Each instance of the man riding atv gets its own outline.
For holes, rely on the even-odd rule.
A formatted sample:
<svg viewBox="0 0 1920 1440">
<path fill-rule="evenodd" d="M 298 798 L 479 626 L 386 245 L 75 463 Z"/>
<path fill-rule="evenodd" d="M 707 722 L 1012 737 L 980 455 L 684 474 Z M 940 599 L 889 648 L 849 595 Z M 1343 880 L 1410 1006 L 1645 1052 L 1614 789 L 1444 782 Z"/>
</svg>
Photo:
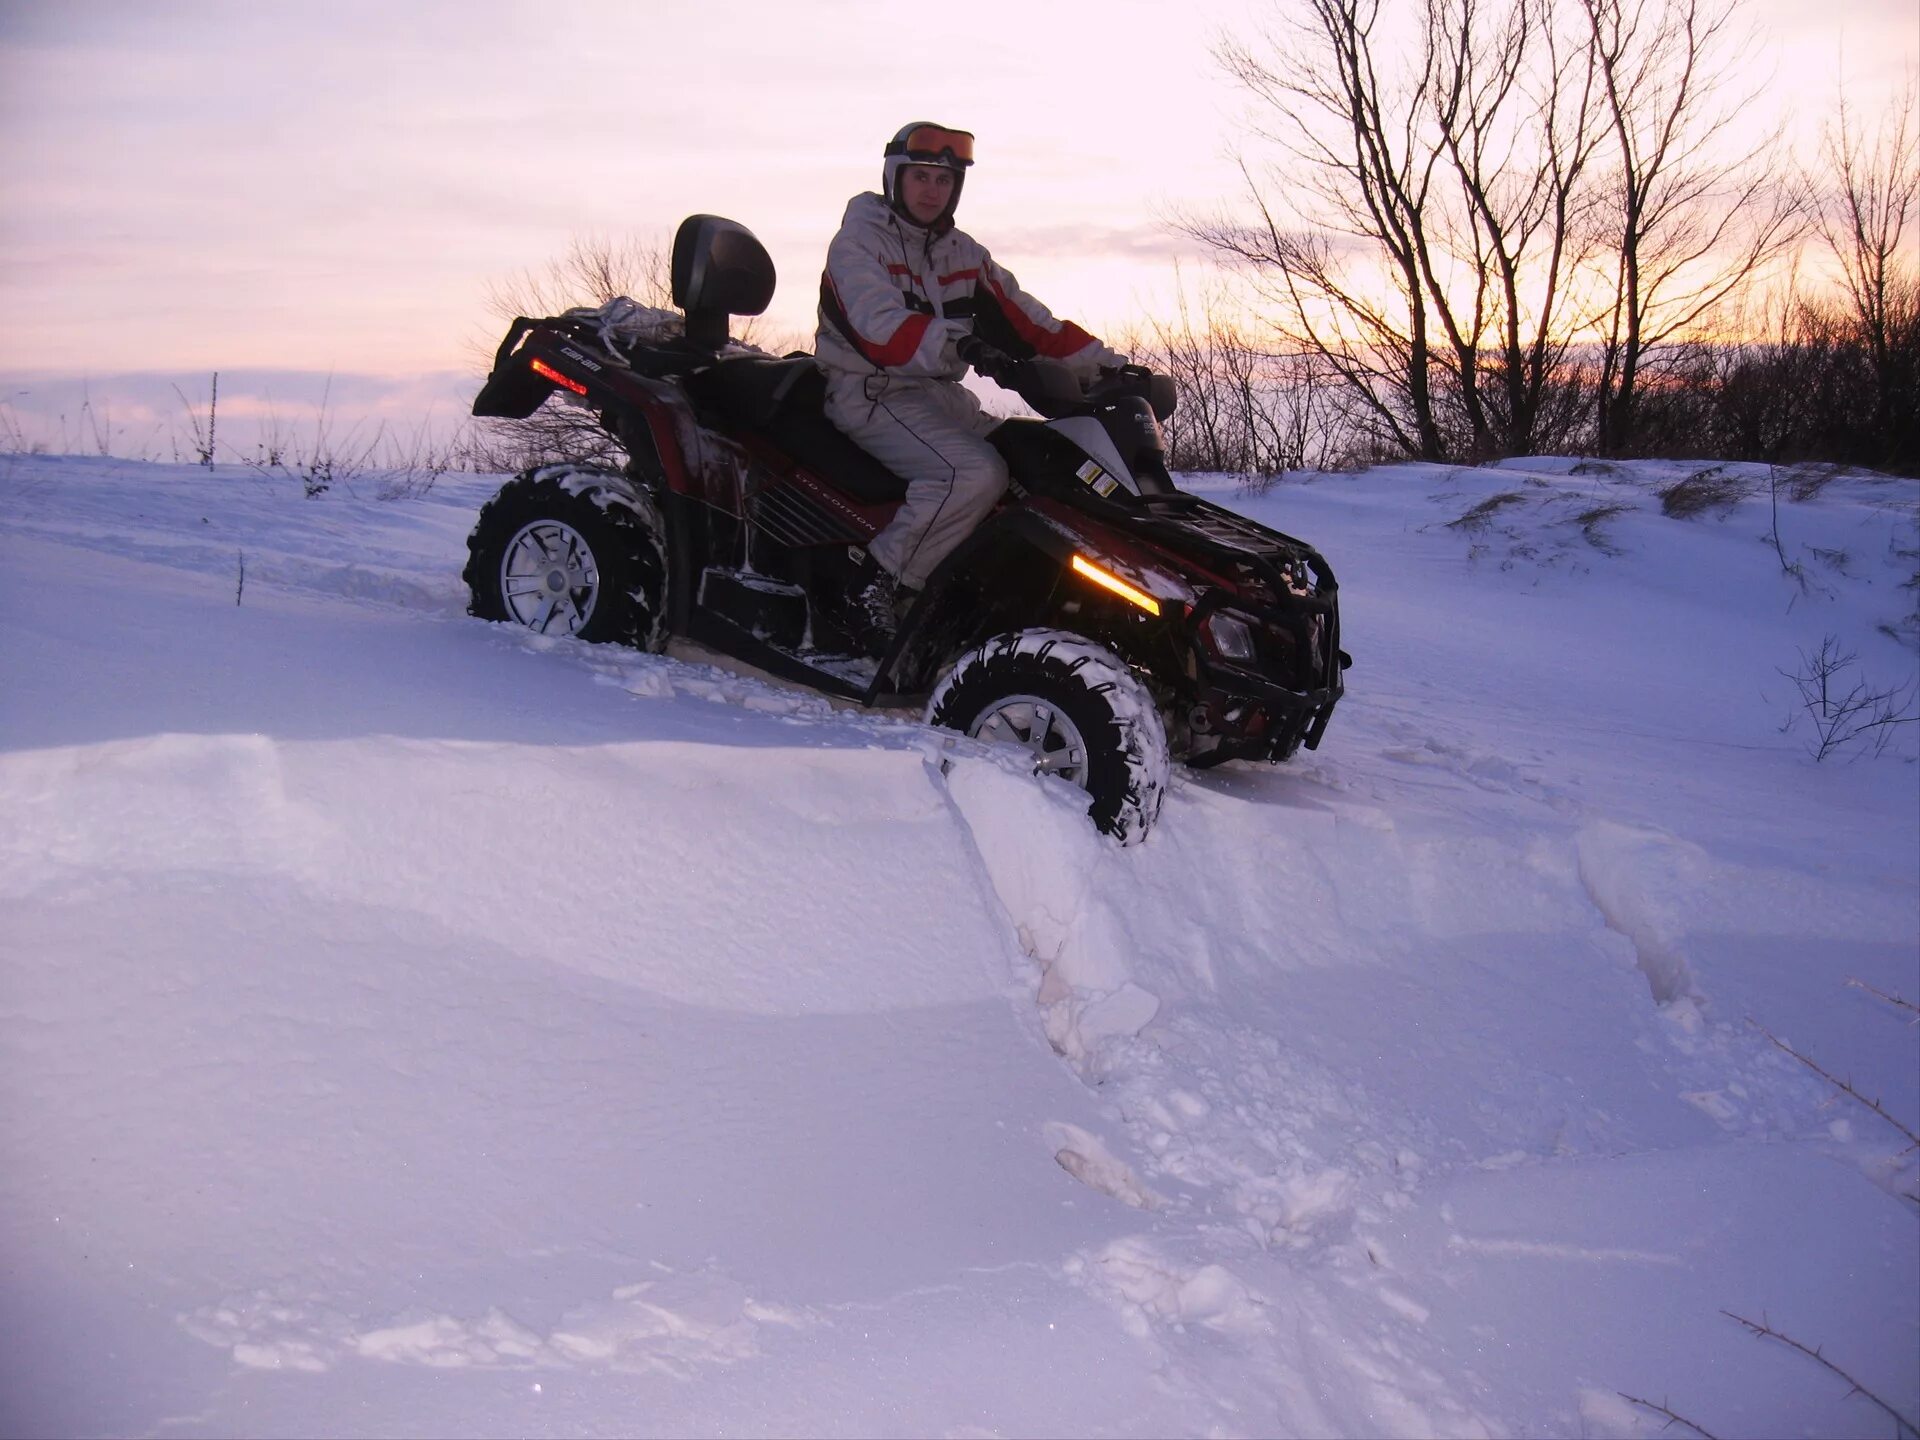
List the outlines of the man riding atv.
<svg viewBox="0 0 1920 1440">
<path fill-rule="evenodd" d="M 615 463 L 538 463 L 505 483 L 476 517 L 465 572 L 473 615 L 553 634 L 659 650 L 676 637 L 812 689 L 868 706 L 920 708 L 929 724 L 1024 753 L 1035 771 L 1084 790 L 1093 824 L 1129 844 L 1154 824 L 1175 759 L 1197 768 L 1237 759 L 1279 761 L 1318 745 L 1343 690 L 1337 581 L 1313 546 L 1179 489 L 1167 468 L 1163 422 L 1177 404 L 1173 382 L 1055 319 L 950 221 L 972 146 L 966 133 L 915 124 L 887 146 L 883 194 L 855 198 L 822 279 L 819 354 L 776 357 L 730 341 L 729 318 L 764 313 L 776 289 L 773 259 L 747 227 L 719 215 L 692 214 L 675 231 L 671 266 L 674 315 L 621 300 L 541 318 L 515 317 L 473 407 L 479 417 L 523 418 L 554 398 L 589 409 L 619 452 Z M 967 365 L 1019 394 L 1040 417 L 991 422 L 959 381 Z"/>
<path fill-rule="evenodd" d="M 1006 378 L 1017 360 L 1038 355 L 1065 362 L 1083 381 L 1128 360 L 1076 325 L 1054 319 L 977 240 L 955 227 L 953 218 L 974 150 L 971 133 L 917 121 L 900 129 L 884 148 L 881 192 L 854 196 L 828 252 L 821 284 L 816 357 L 827 373 L 826 416 L 863 448 L 907 481 L 906 497 L 891 522 L 871 540 L 847 598 L 846 627 L 872 654 L 883 654 L 894 635 L 898 618 L 935 569 L 993 509 L 1009 483 L 1006 459 L 986 437 L 998 424 L 960 382 L 969 366 L 988 379 Z"/>
</svg>

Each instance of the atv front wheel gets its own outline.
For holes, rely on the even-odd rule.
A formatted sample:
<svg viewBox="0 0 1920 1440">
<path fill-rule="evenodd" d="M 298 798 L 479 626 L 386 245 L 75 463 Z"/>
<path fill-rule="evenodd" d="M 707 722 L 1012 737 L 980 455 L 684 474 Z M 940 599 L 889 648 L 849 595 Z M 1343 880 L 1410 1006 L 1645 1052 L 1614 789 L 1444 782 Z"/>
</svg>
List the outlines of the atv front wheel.
<svg viewBox="0 0 1920 1440">
<path fill-rule="evenodd" d="M 959 658 L 928 702 L 927 721 L 985 741 L 1017 744 L 1030 753 L 1035 773 L 1053 774 L 1089 792 L 1089 814 L 1097 828 L 1127 844 L 1139 842 L 1157 817 L 1170 769 L 1164 725 L 1147 689 L 1115 654 L 1067 631 L 1031 630 L 996 637 Z"/>
<path fill-rule="evenodd" d="M 658 651 L 665 643 L 667 565 L 662 521 L 650 498 L 619 473 L 571 464 L 530 469 L 509 482 L 483 507 L 468 540 L 469 560 L 463 574 L 470 591 L 469 613 L 485 619 L 519 624 L 542 634 L 567 635 Z"/>
</svg>

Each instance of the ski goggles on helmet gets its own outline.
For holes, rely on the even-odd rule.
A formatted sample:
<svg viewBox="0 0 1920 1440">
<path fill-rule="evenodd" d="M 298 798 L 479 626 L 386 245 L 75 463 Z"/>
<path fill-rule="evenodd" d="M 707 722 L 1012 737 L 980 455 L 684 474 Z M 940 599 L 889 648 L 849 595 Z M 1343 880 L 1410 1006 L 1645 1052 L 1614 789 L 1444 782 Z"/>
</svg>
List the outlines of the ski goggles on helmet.
<svg viewBox="0 0 1920 1440">
<path fill-rule="evenodd" d="M 903 155 L 910 163 L 937 164 L 959 169 L 973 164 L 973 135 L 969 132 L 954 130 L 930 124 L 920 124 L 908 128 L 893 139 L 884 152 L 886 156 Z"/>
</svg>

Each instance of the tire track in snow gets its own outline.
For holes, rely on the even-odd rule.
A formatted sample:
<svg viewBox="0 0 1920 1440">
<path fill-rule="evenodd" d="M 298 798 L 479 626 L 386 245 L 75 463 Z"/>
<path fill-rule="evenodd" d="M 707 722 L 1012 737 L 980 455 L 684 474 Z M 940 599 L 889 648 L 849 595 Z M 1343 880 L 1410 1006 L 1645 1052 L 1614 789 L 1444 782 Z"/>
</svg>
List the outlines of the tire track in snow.
<svg viewBox="0 0 1920 1440">
<path fill-rule="evenodd" d="M 1664 1007 L 1683 1002 L 1697 1006 L 1706 1003 L 1684 946 L 1684 910 L 1675 894 L 1703 883 L 1709 866 L 1704 851 L 1658 832 L 1602 820 L 1583 825 L 1574 838 L 1580 880 L 1592 903 L 1607 925 L 1631 944 L 1654 1001 Z M 1646 881 L 1653 876 L 1666 876 L 1665 895 L 1651 890 Z"/>
<path fill-rule="evenodd" d="M 1086 827 L 1076 797 L 1053 794 L 1013 767 L 961 757 L 938 770 L 973 843 L 986 900 L 1003 911 L 1031 974 L 1025 992 L 1056 1055 L 1110 1104 L 1121 1139 L 1056 1122 L 1042 1136 L 1057 1163 L 1095 1192 L 1139 1212 L 1152 1229 L 1063 1259 L 1063 1275 L 1112 1308 L 1167 1384 L 1212 1408 L 1227 1431 L 1485 1435 L 1510 1429 L 1460 1395 L 1442 1369 L 1403 1364 L 1426 1350 L 1428 1309 L 1387 1280 L 1355 1234 L 1360 1214 L 1383 1215 L 1407 1204 L 1425 1168 L 1410 1144 L 1378 1141 L 1366 1132 L 1382 1127 L 1409 1142 L 1419 1128 L 1366 1101 L 1361 1083 L 1289 1052 L 1277 1036 L 1216 1013 L 1221 964 L 1206 954 L 1185 954 L 1177 972 L 1149 958 L 1134 927 L 1139 907 L 1115 903 L 1117 894 L 1154 895 L 1155 842 L 1122 851 Z M 1339 879 L 1310 844 L 1296 857 L 1299 871 L 1337 913 Z M 1324 1149 L 1325 1135 L 1368 1136 L 1344 1154 Z M 1324 1398 L 1332 1390 L 1365 1398 L 1352 1414 Z M 1210 946 L 1206 930 L 1173 943 Z M 1330 1387 L 1323 1377 L 1337 1368 L 1347 1380 Z"/>
</svg>

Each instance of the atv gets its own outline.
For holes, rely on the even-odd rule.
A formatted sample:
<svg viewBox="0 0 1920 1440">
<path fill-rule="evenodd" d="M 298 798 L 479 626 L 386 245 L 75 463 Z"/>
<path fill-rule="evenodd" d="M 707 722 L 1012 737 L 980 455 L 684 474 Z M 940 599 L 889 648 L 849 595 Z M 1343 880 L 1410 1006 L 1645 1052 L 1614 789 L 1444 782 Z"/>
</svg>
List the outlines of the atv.
<svg viewBox="0 0 1920 1440">
<path fill-rule="evenodd" d="M 1084 788 L 1095 825 L 1130 844 L 1155 821 L 1173 756 L 1196 768 L 1235 758 L 1281 760 L 1319 744 L 1343 688 L 1336 578 L 1312 547 L 1177 489 L 1166 468 L 1161 424 L 1176 403 L 1171 379 L 1131 364 L 1086 386 L 1009 335 L 992 338 L 1019 361 L 1006 383 L 1042 418 L 1009 418 L 991 434 L 1013 477 L 1002 504 L 930 577 L 882 655 L 864 654 L 847 621 L 846 591 L 870 540 L 892 517 L 906 485 L 824 417 L 825 373 L 804 353 L 777 358 L 730 340 L 731 317 L 762 314 L 775 291 L 772 258 L 743 225 L 698 214 L 679 227 L 671 253 L 672 313 L 621 300 L 544 319 L 515 318 L 472 409 L 475 416 L 525 418 L 552 397 L 588 408 L 627 458 L 623 467 L 558 463 L 525 470 L 485 504 L 469 539 L 470 614 L 546 632 L 658 650 L 678 636 L 787 680 L 869 706 L 922 706 L 928 723 L 1026 749 L 1035 769 Z"/>
</svg>

